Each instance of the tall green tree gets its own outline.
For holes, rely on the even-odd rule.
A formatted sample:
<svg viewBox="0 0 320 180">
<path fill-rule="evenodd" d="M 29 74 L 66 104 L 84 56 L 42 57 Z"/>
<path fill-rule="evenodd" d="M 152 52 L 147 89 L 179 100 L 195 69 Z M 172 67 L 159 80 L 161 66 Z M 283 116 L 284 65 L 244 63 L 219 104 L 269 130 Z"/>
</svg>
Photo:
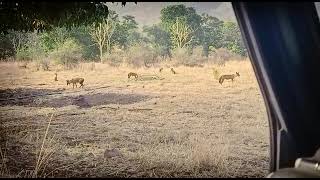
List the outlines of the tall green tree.
<svg viewBox="0 0 320 180">
<path fill-rule="evenodd" d="M 91 60 L 95 59 L 97 54 L 99 54 L 99 50 L 95 43 L 90 35 L 90 26 L 81 26 L 77 27 L 74 27 L 70 29 L 70 36 L 74 38 L 82 47 L 82 57 L 87 60 Z"/>
<path fill-rule="evenodd" d="M 53 29 L 47 30 L 42 33 L 40 33 L 38 34 L 41 40 L 45 50 L 48 52 L 54 49 L 58 48 L 58 46 L 61 46 L 64 42 L 70 35 L 70 31 L 65 27 L 54 27 Z"/>
<path fill-rule="evenodd" d="M 161 21 L 161 25 L 163 26 L 166 31 L 169 31 L 171 26 L 175 23 L 176 23 L 176 19 L 181 17 L 185 17 L 186 19 L 187 24 L 193 29 L 197 29 L 200 25 L 201 21 L 201 16 L 197 14 L 194 8 L 192 7 L 185 7 L 187 6 L 180 4 L 182 5 L 171 5 L 164 8 L 160 11 L 161 16 L 160 17 Z"/>
<path fill-rule="evenodd" d="M 22 50 L 26 47 L 27 44 L 29 39 L 28 34 L 29 33 L 25 33 L 17 31 L 9 31 L 7 35 L 6 35 L 9 40 L 10 40 L 15 53 L 16 53 Z"/>
<path fill-rule="evenodd" d="M 199 37 L 201 21 L 201 17 L 200 15 L 196 13 L 195 9 L 192 7 L 185 7 L 187 6 L 180 4 L 182 5 L 171 5 L 164 8 L 160 11 L 161 16 L 160 17 L 161 21 L 161 25 L 164 30 L 168 32 L 171 30 L 173 25 L 176 24 L 177 18 L 182 19 L 184 18 L 187 26 L 193 31 L 193 35 L 194 35 L 193 41 L 191 41 L 189 45 L 191 48 L 196 45 L 199 44 Z"/>
<path fill-rule="evenodd" d="M 167 57 L 171 57 L 171 53 L 170 50 L 171 46 L 170 33 L 161 28 L 162 27 L 158 24 L 155 24 L 151 26 L 150 27 L 146 26 L 143 27 L 143 32 L 147 35 L 149 42 L 152 46 L 157 52 L 157 54 L 164 58 Z"/>
<path fill-rule="evenodd" d="M 107 17 L 108 13 L 108 8 L 104 2 L 60 2 L 58 3 L 53 1 L 41 2 L 25 1 L 14 0 L 10 1 L 1 1 L 0 6 L 0 33 L 6 33 L 10 30 L 27 31 L 52 29 L 51 28 L 58 26 L 60 27 L 65 26 L 69 27 L 81 25 L 89 25 L 97 21 L 101 22 Z M 123 7 L 127 2 L 122 2 Z"/>
<path fill-rule="evenodd" d="M 222 30 L 223 35 L 222 46 L 234 53 L 244 56 L 246 55 L 247 51 L 243 42 L 240 30 L 237 24 L 233 22 L 224 22 Z"/>
<path fill-rule="evenodd" d="M 117 24 L 115 32 L 115 37 L 114 35 L 113 41 L 116 45 L 117 43 L 121 49 L 126 50 L 130 44 L 131 43 L 130 40 L 133 40 L 134 35 L 133 34 L 137 35 L 137 33 L 136 31 L 138 27 L 138 24 L 133 16 L 126 15 L 126 16 L 121 17 L 124 19 L 118 23 Z M 135 37 L 137 37 L 136 35 Z"/>
<path fill-rule="evenodd" d="M 115 31 L 116 26 L 116 22 L 112 19 L 111 18 L 107 18 L 105 21 L 98 23 L 93 23 L 92 28 L 92 30 L 90 34 L 95 42 L 98 46 L 100 53 L 100 61 L 102 61 L 103 53 L 104 48 L 106 47 L 106 52 L 109 53 L 110 53 L 111 47 L 111 39 Z"/>
<path fill-rule="evenodd" d="M 191 28 L 186 22 L 186 21 L 185 17 L 178 17 L 180 18 L 176 18 L 176 22 L 170 26 L 170 31 L 172 43 L 175 48 L 184 48 L 189 45 L 190 45 L 194 37 L 193 33 L 195 32 L 191 29 Z"/>
<path fill-rule="evenodd" d="M 222 45 L 223 36 L 222 31 L 223 25 L 223 21 L 221 21 L 217 18 L 209 15 L 205 13 L 200 17 L 202 18 L 201 25 L 201 32 L 197 35 L 199 35 L 199 43 L 203 48 L 203 55 L 207 57 L 208 57 L 209 51 L 209 47 L 220 48 Z"/>
</svg>

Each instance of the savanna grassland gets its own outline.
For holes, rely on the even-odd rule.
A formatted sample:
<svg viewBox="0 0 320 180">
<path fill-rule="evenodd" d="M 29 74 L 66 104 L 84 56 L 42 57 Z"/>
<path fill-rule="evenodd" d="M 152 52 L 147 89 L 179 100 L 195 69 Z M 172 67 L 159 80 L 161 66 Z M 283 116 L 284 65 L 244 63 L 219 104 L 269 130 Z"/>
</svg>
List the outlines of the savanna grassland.
<svg viewBox="0 0 320 180">
<path fill-rule="evenodd" d="M 265 177 L 268 171 L 269 139 L 267 116 L 263 99 L 249 60 L 243 61 L 227 61 L 224 67 L 206 64 L 202 67 L 187 67 L 183 66 L 173 67 L 178 74 L 172 74 L 167 66 L 136 69 L 122 66 L 114 67 L 99 63 L 81 63 L 78 67 L 71 70 L 64 70 L 53 66 L 50 71 L 35 71 L 31 63 L 25 68 L 19 68 L 16 63 L 0 63 L 0 90 L 1 177 Z M 221 85 L 213 75 L 213 67 L 221 74 L 240 73 L 240 77 L 236 77 L 233 83 L 228 79 Z M 67 86 L 65 80 L 80 76 L 85 79 L 83 88 Z M 136 72 L 139 76 L 138 80 L 127 78 L 128 72 Z M 58 72 L 58 81 L 54 81 L 54 72 Z M 159 72 L 159 67 L 164 67 L 163 72 Z M 158 77 L 153 79 L 147 77 Z"/>
</svg>

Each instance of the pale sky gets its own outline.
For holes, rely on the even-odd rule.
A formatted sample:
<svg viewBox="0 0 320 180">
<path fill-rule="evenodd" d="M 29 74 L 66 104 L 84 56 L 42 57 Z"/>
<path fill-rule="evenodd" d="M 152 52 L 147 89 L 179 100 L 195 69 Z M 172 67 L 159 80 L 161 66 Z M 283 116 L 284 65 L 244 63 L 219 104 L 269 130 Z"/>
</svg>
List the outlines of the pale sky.
<svg viewBox="0 0 320 180">
<path fill-rule="evenodd" d="M 119 3 L 115 2 L 116 3 L 107 2 L 109 9 L 117 12 L 120 16 L 129 15 L 135 16 L 136 20 L 141 28 L 144 25 L 151 25 L 155 23 L 160 22 L 160 10 L 166 6 L 170 5 L 179 4 L 183 4 L 189 7 L 194 7 L 197 13 L 201 15 L 203 13 L 207 13 L 212 16 L 214 16 L 222 20 L 227 21 L 231 21 L 236 22 L 235 16 L 230 2 L 138 2 L 136 5 L 132 2 L 127 2 L 126 6 L 122 7 L 120 1 Z"/>
</svg>

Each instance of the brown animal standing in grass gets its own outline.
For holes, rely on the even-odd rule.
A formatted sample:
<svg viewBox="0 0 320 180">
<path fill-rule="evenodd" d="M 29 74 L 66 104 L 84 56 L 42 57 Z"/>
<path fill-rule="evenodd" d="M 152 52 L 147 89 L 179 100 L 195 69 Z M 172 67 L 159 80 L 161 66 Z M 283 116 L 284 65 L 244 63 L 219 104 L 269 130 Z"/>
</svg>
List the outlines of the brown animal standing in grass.
<svg viewBox="0 0 320 180">
<path fill-rule="evenodd" d="M 129 73 L 128 74 L 128 78 L 129 80 L 131 76 L 134 76 L 137 81 L 138 75 L 138 74 L 131 72 Z"/>
<path fill-rule="evenodd" d="M 240 77 L 240 75 L 237 71 L 236 74 L 228 75 L 222 75 L 219 79 L 219 83 L 222 84 L 224 80 L 231 79 L 233 83 L 234 78 L 238 76 Z"/>
<path fill-rule="evenodd" d="M 26 62 L 22 64 L 21 64 L 17 67 L 22 68 L 26 69 L 27 67 L 27 63 Z"/>
<path fill-rule="evenodd" d="M 163 68 L 161 68 L 160 67 L 159 72 L 162 72 Z"/>
<path fill-rule="evenodd" d="M 58 81 L 57 77 L 57 73 L 55 73 L 55 76 L 54 80 L 57 81 Z"/>
<path fill-rule="evenodd" d="M 171 67 L 171 71 L 173 74 L 177 74 L 175 70 L 172 68 Z"/>
<path fill-rule="evenodd" d="M 79 89 L 80 87 L 84 87 L 83 86 L 84 79 L 82 78 L 74 78 L 70 80 L 65 80 L 67 81 L 67 85 L 71 84 L 72 82 L 73 86 L 73 89 L 75 84 L 77 88 L 77 83 L 81 84 L 80 85 Z"/>
<path fill-rule="evenodd" d="M 219 72 L 217 69 L 213 68 L 213 73 L 214 79 L 218 80 L 219 78 L 220 73 Z"/>
</svg>

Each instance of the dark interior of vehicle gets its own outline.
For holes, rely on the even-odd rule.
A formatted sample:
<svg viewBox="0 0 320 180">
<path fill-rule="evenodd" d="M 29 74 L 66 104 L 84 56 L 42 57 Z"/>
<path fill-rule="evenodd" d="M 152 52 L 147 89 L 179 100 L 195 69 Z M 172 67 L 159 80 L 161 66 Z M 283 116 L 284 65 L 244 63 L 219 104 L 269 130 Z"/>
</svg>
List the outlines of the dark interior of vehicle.
<svg viewBox="0 0 320 180">
<path fill-rule="evenodd" d="M 319 131 L 320 124 L 318 106 L 320 108 L 318 79 L 318 75 L 320 64 L 320 29 L 319 19 L 314 2 L 299 2 L 288 3 L 270 2 L 266 3 L 254 2 L 233 2 L 233 7 L 244 39 L 247 46 L 254 70 L 265 101 L 269 117 L 271 150 L 270 173 L 269 177 L 320 177 L 320 167 L 319 169 L 320 155 L 316 151 L 320 148 Z"/>
</svg>

